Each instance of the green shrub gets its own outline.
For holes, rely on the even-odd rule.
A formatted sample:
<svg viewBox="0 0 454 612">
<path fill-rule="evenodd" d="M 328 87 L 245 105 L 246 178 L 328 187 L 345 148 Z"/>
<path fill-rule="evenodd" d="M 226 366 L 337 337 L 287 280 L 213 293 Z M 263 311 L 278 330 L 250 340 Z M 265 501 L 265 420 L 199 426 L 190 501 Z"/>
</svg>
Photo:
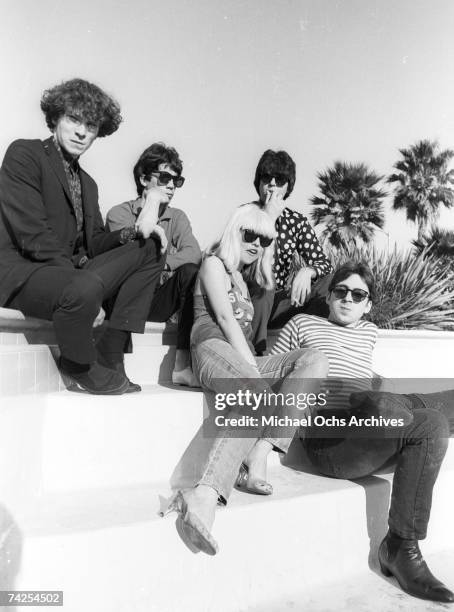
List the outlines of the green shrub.
<svg viewBox="0 0 454 612">
<path fill-rule="evenodd" d="M 452 306 L 454 299 L 454 277 L 450 270 L 441 270 L 436 258 L 424 251 L 416 254 L 411 251 L 404 253 L 395 249 L 388 253 L 378 249 L 372 245 L 360 246 L 351 245 L 331 252 L 330 256 L 334 267 L 348 260 L 365 261 L 370 267 L 375 278 L 376 290 L 376 298 L 368 318 L 380 328 L 387 329 L 415 329 L 454 330 L 454 310 Z"/>
</svg>

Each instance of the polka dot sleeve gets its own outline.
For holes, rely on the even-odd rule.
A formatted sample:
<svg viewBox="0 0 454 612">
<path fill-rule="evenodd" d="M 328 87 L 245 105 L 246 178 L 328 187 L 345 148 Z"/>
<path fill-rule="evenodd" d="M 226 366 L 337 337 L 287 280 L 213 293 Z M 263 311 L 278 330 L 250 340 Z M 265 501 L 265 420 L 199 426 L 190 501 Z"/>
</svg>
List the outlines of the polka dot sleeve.
<svg viewBox="0 0 454 612">
<path fill-rule="evenodd" d="M 324 276 L 332 271 L 332 266 L 324 253 L 322 248 L 313 229 L 305 217 L 303 219 L 300 223 L 298 237 L 296 243 L 296 249 L 303 257 L 308 266 L 312 267 L 316 273 L 316 279 Z"/>
<path fill-rule="evenodd" d="M 293 256 L 296 252 L 302 258 L 306 265 L 312 267 L 316 274 L 316 278 L 322 277 L 332 270 L 331 264 L 324 253 L 313 229 L 305 216 L 286 207 L 276 223 L 277 235 L 274 265 L 274 272 L 277 289 L 285 289 L 292 267 Z"/>
</svg>

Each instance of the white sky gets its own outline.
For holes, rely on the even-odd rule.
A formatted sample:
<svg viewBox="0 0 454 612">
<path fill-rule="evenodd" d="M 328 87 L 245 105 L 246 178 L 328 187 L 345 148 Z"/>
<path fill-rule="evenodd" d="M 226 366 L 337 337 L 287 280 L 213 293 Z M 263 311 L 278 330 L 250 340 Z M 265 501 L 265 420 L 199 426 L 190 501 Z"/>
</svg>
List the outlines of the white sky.
<svg viewBox="0 0 454 612">
<path fill-rule="evenodd" d="M 454 147 L 454 2 L 447 0 L 186 0 L 159 2 L 155 0 L 2 0 L 0 4 L 0 62 L 2 78 L 0 156 L 14 138 L 45 138 L 48 133 L 38 106 L 43 89 L 74 76 L 90 79 L 114 95 L 122 105 L 124 122 L 116 135 L 96 141 L 81 163 L 99 184 L 101 210 L 134 197 L 132 166 L 144 148 L 158 139 L 176 147 L 183 160 L 187 182 L 172 202 L 187 211 L 202 246 L 218 233 L 233 207 L 256 197 L 252 182 L 257 160 L 266 148 L 285 148 L 297 163 L 297 184 L 288 205 L 309 214 L 308 198 L 316 192 L 316 174 L 337 159 L 366 163 L 380 174 L 388 174 L 398 157 L 398 150 L 422 138 L 438 139 L 443 147 Z M 388 211 L 386 229 L 403 247 L 417 234 L 414 226 L 405 222 L 404 214 Z M 448 211 L 440 217 L 442 225 L 454 227 L 454 211 Z M 382 243 L 388 239 L 382 234 L 376 241 Z"/>
</svg>

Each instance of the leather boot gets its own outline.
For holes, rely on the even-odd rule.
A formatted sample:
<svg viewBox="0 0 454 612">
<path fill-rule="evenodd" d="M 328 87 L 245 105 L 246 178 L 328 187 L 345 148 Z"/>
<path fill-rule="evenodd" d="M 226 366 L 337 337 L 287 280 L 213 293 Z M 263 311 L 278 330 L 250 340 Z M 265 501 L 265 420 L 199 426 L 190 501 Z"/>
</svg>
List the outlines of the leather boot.
<svg viewBox="0 0 454 612">
<path fill-rule="evenodd" d="M 381 543 L 378 553 L 380 568 L 383 574 L 388 577 L 394 575 L 402 589 L 409 594 L 422 599 L 447 603 L 454 602 L 454 594 L 442 583 L 433 576 L 422 556 L 417 540 L 403 539 L 389 532 Z"/>
</svg>

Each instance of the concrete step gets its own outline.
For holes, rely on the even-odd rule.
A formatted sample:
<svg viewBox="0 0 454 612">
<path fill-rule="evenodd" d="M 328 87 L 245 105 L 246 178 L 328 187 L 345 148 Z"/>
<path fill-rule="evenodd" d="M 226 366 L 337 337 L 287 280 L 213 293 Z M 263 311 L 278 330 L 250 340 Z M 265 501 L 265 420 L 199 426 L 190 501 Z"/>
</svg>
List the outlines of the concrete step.
<svg viewBox="0 0 454 612">
<path fill-rule="evenodd" d="M 385 530 L 391 486 L 391 474 L 383 474 L 353 482 L 325 478 L 314 473 L 296 440 L 282 466 L 276 452 L 271 455 L 269 477 L 276 491 L 270 499 L 234 492 L 228 508 L 219 510 L 213 532 L 222 550 L 215 558 L 193 554 L 181 542 L 175 530 L 174 517 L 158 518 L 158 510 L 164 506 L 172 487 L 190 486 L 196 481 L 209 441 L 196 434 L 202 420 L 202 393 L 155 385 L 157 381 L 169 380 L 174 354 L 172 333 L 163 333 L 163 326 L 148 329 L 146 335 L 134 337 L 135 352 L 127 357 L 126 366 L 131 379 L 147 385 L 142 393 L 117 397 L 100 397 L 64 392 L 52 353 L 54 348 L 46 330 L 32 322 L 24 335 L 7 323 L 0 327 L 0 415 L 2 432 L 0 483 L 0 588 L 65 590 L 64 609 L 73 612 L 148 612 L 280 610 L 293 609 L 309 610 L 367 609 L 369 597 L 378 602 L 374 609 L 393 610 L 433 610 L 401 592 L 392 583 L 376 575 L 376 550 Z M 447 377 L 442 388 L 454 388 L 452 354 L 454 335 L 431 332 L 381 332 L 375 355 L 375 369 L 386 376 L 413 376 L 412 380 L 403 380 L 401 391 L 413 391 L 420 377 Z M 436 574 L 453 588 L 452 567 L 454 532 L 450 527 L 454 495 L 454 444 L 452 440 L 435 489 L 429 535 L 422 548 Z M 419 381 L 425 391 L 428 381 Z"/>
<path fill-rule="evenodd" d="M 4 525 L 3 554 L 11 560 L 9 580 L 14 581 L 15 589 L 52 589 L 64 591 L 65 610 L 76 612 L 159 611 L 236 612 L 244 610 L 283 610 L 292 608 L 311 611 L 311 601 L 332 601 L 331 588 L 347 601 L 367 600 L 367 594 L 357 580 L 372 581 L 379 593 L 387 592 L 387 599 L 405 604 L 410 599 L 389 581 L 375 575 L 377 547 L 385 531 L 390 491 L 390 476 L 382 475 L 354 482 L 333 480 L 275 465 L 268 474 L 276 493 L 267 499 L 234 491 L 228 508 L 218 510 L 213 533 L 220 545 L 220 552 L 215 558 L 193 553 L 180 541 L 175 528 L 175 515 L 158 519 L 160 487 L 146 487 L 67 494 L 60 493 L 43 500 L 25 515 L 8 520 L 0 515 L 0 525 Z M 452 471 L 444 469 L 436 486 L 429 539 L 421 546 L 428 559 L 437 559 L 438 552 L 449 548 L 454 552 L 454 531 L 449 528 L 453 502 Z M 453 579 L 443 566 L 433 566 L 434 571 L 449 584 Z M 357 585 L 350 597 L 338 585 Z M 316 610 L 344 609 L 319 606 Z M 299 605 L 304 594 L 307 605 Z M 376 601 L 375 609 L 394 610 L 380 607 Z"/>
<path fill-rule="evenodd" d="M 374 371 L 386 378 L 391 380 L 390 387 L 396 390 L 430 392 L 432 388 L 427 381 L 432 381 L 435 389 L 454 388 L 454 363 L 451 357 L 454 347 L 454 334 L 451 342 L 444 339 L 439 342 L 420 339 L 417 343 L 411 338 L 383 338 L 379 340 L 374 356 Z M 41 344 L 28 344 L 24 342 L 13 344 L 0 344 L 0 400 L 4 396 L 52 391 L 64 388 L 55 364 L 58 351 L 56 346 Z M 175 346 L 164 344 L 166 337 L 159 331 L 134 338 L 134 353 L 125 355 L 125 364 L 128 375 L 134 381 L 144 385 L 165 384 L 170 381 L 175 358 Z M 396 383 L 395 379 L 409 379 L 403 387 L 404 382 Z M 13 339 L 20 339 L 21 334 L 11 334 Z"/>
<path fill-rule="evenodd" d="M 55 369 L 51 362 L 58 353 L 50 322 L 26 318 L 17 311 L 10 311 L 7 318 L 1 314 L 10 309 L 0 309 L 0 363 L 2 375 L 0 379 L 0 396 L 23 392 L 43 391 L 42 372 L 45 368 Z M 451 358 L 454 348 L 454 333 L 425 330 L 380 330 L 374 354 L 374 370 L 382 376 L 388 378 L 401 378 L 424 379 L 433 378 L 454 379 L 454 362 Z M 175 356 L 176 326 L 154 323 L 147 323 L 144 334 L 133 334 L 133 353 L 126 355 L 126 369 L 131 379 L 141 384 L 152 384 L 170 382 Z M 29 373 L 20 378 L 18 360 L 22 351 L 26 353 L 26 368 Z M 271 349 L 280 330 L 270 330 L 268 344 Z M 35 353 L 35 377 L 30 373 L 31 353 Z M 35 390 L 31 388 L 30 380 L 36 380 Z M 454 384 L 443 383 L 441 388 L 448 388 Z M 52 352 L 46 351 L 46 343 Z"/>
<path fill-rule="evenodd" d="M 39 330 L 28 333 L 0 331 L 0 397 L 12 395 L 44 392 L 63 389 L 64 385 L 60 380 L 56 363 L 59 353 L 58 347 L 48 336 L 48 331 Z M 133 353 L 125 355 L 126 369 L 131 379 L 142 384 L 152 384 L 170 382 L 175 359 L 175 331 L 173 327 L 166 329 L 160 324 L 147 324 L 147 333 L 143 335 L 133 334 Z"/>
<path fill-rule="evenodd" d="M 130 487 L 166 482 L 179 487 L 192 485 L 197 479 L 211 443 L 202 430 L 204 396 L 200 391 L 155 385 L 145 387 L 141 393 L 122 396 L 104 397 L 66 391 L 4 398 L 0 418 L 1 430 L 10 432 L 0 447 L 0 459 L 14 467 L 0 472 L 0 486 L 9 499 L 27 494 Z M 271 465 L 279 463 L 279 454 L 271 453 Z M 290 455 L 285 461 L 297 466 Z M 21 479 L 21 488 L 17 488 L 17 477 Z"/>
<path fill-rule="evenodd" d="M 47 399 L 46 420 L 43 436 L 43 486 L 45 490 L 64 490 L 68 488 L 90 488 L 119 486 L 168 481 L 175 467 L 203 421 L 203 394 L 198 390 L 183 390 L 177 387 L 155 386 L 146 386 L 141 393 L 107 398 L 84 395 L 69 392 L 50 394 Z"/>
<path fill-rule="evenodd" d="M 284 593 L 277 595 L 272 601 L 248 608 L 249 612 L 292 612 L 299 610 L 306 612 L 437 612 L 444 609 L 451 609 L 450 605 L 422 600 L 407 595 L 396 587 L 396 582 L 393 578 L 385 579 L 375 565 L 367 572 L 361 572 L 341 581 L 331 582 L 321 587 L 302 589 L 299 593 L 289 596 Z M 425 555 L 426 560 L 434 575 L 453 589 L 454 563 L 454 550 Z"/>
<path fill-rule="evenodd" d="M 9 432 L 0 448 L 0 459 L 14 468 L 0 472 L 0 487 L 14 495 L 17 485 L 16 477 L 20 475 L 22 483 L 19 491 L 54 491 L 131 486 L 147 483 L 168 481 L 183 452 L 190 442 L 203 420 L 203 394 L 199 391 L 181 390 L 177 387 L 171 388 L 156 386 L 145 387 L 142 393 L 108 397 L 66 391 L 2 397 L 0 419 L 2 431 Z"/>
</svg>

